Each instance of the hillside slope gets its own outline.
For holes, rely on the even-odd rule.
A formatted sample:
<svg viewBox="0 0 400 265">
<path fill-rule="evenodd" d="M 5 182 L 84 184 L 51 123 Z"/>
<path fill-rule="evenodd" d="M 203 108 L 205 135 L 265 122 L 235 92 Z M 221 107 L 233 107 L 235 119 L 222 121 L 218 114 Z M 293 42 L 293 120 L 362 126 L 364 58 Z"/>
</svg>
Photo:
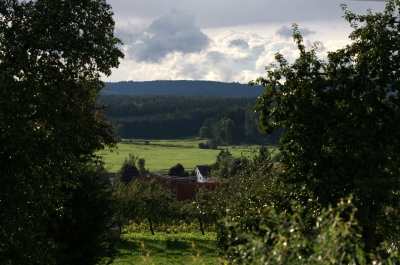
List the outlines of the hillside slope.
<svg viewBox="0 0 400 265">
<path fill-rule="evenodd" d="M 142 82 L 126 81 L 111 83 L 105 83 L 108 88 L 103 89 L 101 92 L 102 95 L 168 95 L 191 96 L 207 96 L 230 97 L 250 97 L 254 98 L 260 96 L 264 91 L 263 87 L 259 86 L 251 87 L 245 84 L 235 83 L 227 83 L 212 81 L 194 81 L 182 80 L 174 81 L 159 80 L 155 81 L 144 81 Z"/>
</svg>

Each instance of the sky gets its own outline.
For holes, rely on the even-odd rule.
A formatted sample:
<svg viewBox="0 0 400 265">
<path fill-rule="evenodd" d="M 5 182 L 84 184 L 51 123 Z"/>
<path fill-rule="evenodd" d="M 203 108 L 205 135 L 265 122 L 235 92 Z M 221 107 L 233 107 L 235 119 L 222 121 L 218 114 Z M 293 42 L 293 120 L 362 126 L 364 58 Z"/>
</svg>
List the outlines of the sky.
<svg viewBox="0 0 400 265">
<path fill-rule="evenodd" d="M 305 43 L 309 48 L 316 42 L 319 46 L 317 54 L 320 59 L 325 59 L 328 51 L 334 51 L 352 42 L 348 37 L 352 29 L 343 17 L 344 13 L 339 4 L 345 3 L 348 9 L 357 14 L 365 14 L 369 8 L 373 12 L 384 11 L 385 1 L 308 0 L 154 0 L 108 0 L 114 13 L 115 27 L 115 35 L 123 41 L 121 48 L 125 55 L 117 69 L 113 69 L 112 75 L 102 79 L 109 82 L 125 81 L 176 80 L 206 80 L 245 83 L 265 75 L 265 66 L 274 63 L 274 54 L 280 52 L 288 62 L 292 62 L 297 58 L 299 53 L 292 39 L 292 24 L 297 23 Z"/>
</svg>

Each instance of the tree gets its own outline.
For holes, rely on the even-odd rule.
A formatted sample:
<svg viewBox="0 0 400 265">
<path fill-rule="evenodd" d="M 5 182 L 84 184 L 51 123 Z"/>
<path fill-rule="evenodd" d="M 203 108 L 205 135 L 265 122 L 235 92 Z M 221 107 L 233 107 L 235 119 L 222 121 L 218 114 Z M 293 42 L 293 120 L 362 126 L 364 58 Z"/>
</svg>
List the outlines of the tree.
<svg viewBox="0 0 400 265">
<path fill-rule="evenodd" d="M 139 159 L 139 157 L 134 155 L 133 153 L 129 153 L 128 158 L 125 158 L 125 159 L 120 170 L 118 171 L 117 175 L 120 180 L 126 184 L 131 183 L 133 179 L 133 177 L 139 177 L 140 173 L 136 165 Z"/>
<path fill-rule="evenodd" d="M 121 220 L 123 224 L 128 224 L 129 220 L 140 222 L 146 220 L 148 221 L 152 235 L 154 235 L 154 226 L 166 221 L 172 215 L 170 210 L 172 202 L 170 191 L 165 191 L 154 179 L 150 181 L 135 180 L 132 185 L 126 185 L 119 183 L 115 191 L 115 196 L 117 203 L 117 213 L 119 220 Z"/>
<path fill-rule="evenodd" d="M 217 122 L 216 119 L 212 118 L 209 118 L 205 120 L 204 125 L 200 128 L 199 135 L 201 139 L 209 139 L 213 138 L 213 128 Z"/>
<path fill-rule="evenodd" d="M 265 174 L 271 171 L 273 166 L 273 162 L 272 155 L 271 151 L 265 146 L 260 146 L 257 151 L 252 158 L 252 161 L 253 171 L 256 171 L 261 174 Z"/>
<path fill-rule="evenodd" d="M 233 157 L 229 151 L 230 150 L 221 150 L 217 157 L 216 162 L 212 166 L 212 172 L 213 176 L 224 178 L 228 178 L 236 176 L 240 173 L 249 172 L 252 168 L 251 162 L 248 158 L 244 156 L 238 157 Z"/>
<path fill-rule="evenodd" d="M 179 163 L 175 165 L 176 166 L 171 167 L 168 173 L 169 177 L 170 176 L 184 177 L 186 175 L 184 167 L 183 168 L 182 164 Z"/>
<path fill-rule="evenodd" d="M 124 125 L 122 124 L 118 124 L 118 125 L 114 127 L 114 136 L 117 141 L 120 142 L 122 141 L 122 136 L 124 132 Z"/>
<path fill-rule="evenodd" d="M 213 190 L 208 190 L 203 187 L 196 190 L 195 198 L 192 202 L 187 204 L 188 208 L 189 215 L 196 218 L 199 222 L 201 234 L 205 236 L 204 230 L 205 227 L 210 226 L 217 223 L 218 219 L 218 215 L 216 214 L 217 210 L 214 204 L 214 200 L 216 192 Z M 223 184 L 222 184 L 216 188 L 220 189 Z"/>
<path fill-rule="evenodd" d="M 139 159 L 138 160 L 138 170 L 141 177 L 146 176 L 149 172 L 149 170 L 147 169 L 145 169 L 145 159 L 141 158 Z"/>
<path fill-rule="evenodd" d="M 322 210 L 317 217 L 316 221 L 312 227 L 313 233 L 309 233 L 309 227 L 306 227 L 299 212 L 291 214 L 285 213 L 278 214 L 273 207 L 266 205 L 260 208 L 252 207 L 247 210 L 247 215 L 254 215 L 262 218 L 257 225 L 257 230 L 248 231 L 253 228 L 243 221 L 234 221 L 236 211 L 229 215 L 224 221 L 222 229 L 227 232 L 226 243 L 228 247 L 222 255 L 224 262 L 231 264 L 300 264 L 377 264 L 392 264 L 391 259 L 377 255 L 371 255 L 369 263 L 363 250 L 363 242 L 357 235 L 357 221 L 354 217 L 355 209 L 351 203 L 341 202 L 338 206 Z M 341 218 L 343 214 L 350 216 L 347 220 Z M 292 207 L 301 208 L 297 204 Z"/>
<path fill-rule="evenodd" d="M 140 176 L 140 172 L 138 171 L 137 167 L 129 164 L 125 164 L 120 170 L 118 173 L 118 174 L 120 181 L 126 184 L 132 183 L 133 177 L 138 177 Z"/>
<path fill-rule="evenodd" d="M 209 139 L 210 142 L 212 142 L 211 146 L 215 146 L 219 144 L 223 144 L 227 145 L 232 143 L 234 139 L 233 136 L 235 125 L 233 121 L 229 117 L 224 117 L 218 121 L 213 118 L 206 119 L 203 126 L 200 128 L 199 135 L 201 139 Z M 214 149 L 213 147 L 210 148 Z"/>
<path fill-rule="evenodd" d="M 220 139 L 220 142 L 227 145 L 231 144 L 233 142 L 233 138 L 232 133 L 235 125 L 233 121 L 229 118 L 225 117 L 226 118 L 221 119 L 217 125 L 216 131 L 217 130 L 218 131 L 217 136 L 218 134 L 218 138 L 216 139 Z"/>
<path fill-rule="evenodd" d="M 219 169 L 220 166 L 223 160 L 227 157 L 232 157 L 232 155 L 229 151 L 228 149 L 222 149 L 219 153 L 216 158 L 216 160 L 214 164 L 212 164 L 212 169 L 215 170 Z"/>
<path fill-rule="evenodd" d="M 68 231 L 63 225 L 57 226 L 59 218 L 67 214 L 70 209 L 68 204 L 69 196 L 62 187 L 78 186 L 75 171 L 81 169 L 81 165 L 99 161 L 92 153 L 107 146 L 114 147 L 112 127 L 108 124 L 100 106 L 96 106 L 96 100 L 103 85 L 100 78 L 111 74 L 111 67 L 117 67 L 123 55 L 117 46 L 120 42 L 114 35 L 114 23 L 110 6 L 103 0 L 67 0 L 63 1 L 53 0 L 20 1 L 19 0 L 0 1 L 0 170 L 1 174 L 0 183 L 2 190 L 0 194 L 0 261 L 7 264 L 27 264 L 34 263 L 53 264 L 58 263 L 57 257 L 66 245 L 58 243 L 57 237 Z"/>
<path fill-rule="evenodd" d="M 384 239 L 394 234 L 399 235 L 393 226 L 386 229 L 386 234 L 382 228 L 385 220 L 397 212 L 387 211 L 387 207 L 397 208 L 399 204 L 400 170 L 400 83 L 400 60 L 398 50 L 400 39 L 400 33 L 398 27 L 399 19 L 396 15 L 399 11 L 400 1 L 389 1 L 383 13 L 357 15 L 347 10 L 344 4 L 345 18 L 354 29 L 350 36 L 354 43 L 334 52 L 329 52 L 327 61 L 319 60 L 316 55 L 317 44 L 307 52 L 296 23 L 293 27 L 293 38 L 299 49 L 300 55 L 293 64 L 289 64 L 280 53 L 276 54 L 277 66 L 272 64 L 266 68 L 268 77 L 258 79 L 255 83 L 263 84 L 265 91 L 258 101 L 257 110 L 260 114 L 260 128 L 267 133 L 282 128 L 286 129 L 281 138 L 281 160 L 282 172 L 277 178 L 284 186 L 283 197 L 298 201 L 308 209 L 307 215 L 312 216 L 321 209 L 336 204 L 339 200 L 353 194 L 355 206 L 358 210 L 355 215 L 360 224 L 367 252 L 374 249 Z M 366 22 L 364 26 L 357 24 Z"/>
<path fill-rule="evenodd" d="M 122 166 L 127 165 L 135 166 L 135 168 L 139 159 L 139 157 L 134 155 L 133 153 L 129 153 L 128 156 L 128 158 L 125 158 L 125 159 Z"/>
</svg>

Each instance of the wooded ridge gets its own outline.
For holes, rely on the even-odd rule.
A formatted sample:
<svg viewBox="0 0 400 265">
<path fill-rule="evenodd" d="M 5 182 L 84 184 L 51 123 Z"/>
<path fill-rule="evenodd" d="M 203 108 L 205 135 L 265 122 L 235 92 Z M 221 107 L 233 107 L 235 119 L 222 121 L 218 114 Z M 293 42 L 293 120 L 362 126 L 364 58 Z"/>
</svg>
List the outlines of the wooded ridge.
<svg viewBox="0 0 400 265">
<path fill-rule="evenodd" d="M 184 96 L 182 95 L 191 96 L 214 96 L 237 97 L 258 97 L 263 93 L 264 89 L 262 86 L 258 86 L 250 87 L 246 84 L 242 84 L 234 82 L 230 83 L 211 81 L 169 80 L 157 80 L 153 81 L 146 81 L 140 82 L 132 81 L 110 82 L 105 83 L 106 87 L 102 89 L 101 94 L 104 95 L 174 95 Z"/>
<path fill-rule="evenodd" d="M 268 143 L 268 136 L 258 131 L 258 114 L 254 112 L 253 108 L 255 103 L 255 98 L 221 97 L 181 96 L 170 96 L 117 95 L 103 95 L 98 99 L 97 104 L 106 106 L 106 115 L 111 124 L 116 127 L 115 134 L 123 138 L 160 139 L 169 139 L 187 137 L 198 135 L 201 128 L 207 119 L 213 118 L 217 121 L 227 118 L 232 121 L 229 131 L 232 143 Z M 276 138 L 270 140 L 276 143 L 279 138 L 274 136 Z"/>
</svg>

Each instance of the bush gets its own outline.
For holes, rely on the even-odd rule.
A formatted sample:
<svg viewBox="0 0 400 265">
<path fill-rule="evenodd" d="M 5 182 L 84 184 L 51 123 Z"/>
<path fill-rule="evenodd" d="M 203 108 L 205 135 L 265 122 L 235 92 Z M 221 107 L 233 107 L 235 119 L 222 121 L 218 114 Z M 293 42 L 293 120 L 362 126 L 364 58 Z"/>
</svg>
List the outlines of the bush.
<svg viewBox="0 0 400 265">
<path fill-rule="evenodd" d="M 173 176 L 182 177 L 186 176 L 186 173 L 184 167 L 182 166 L 183 165 L 179 163 L 175 165 L 176 166 L 171 167 L 168 173 L 169 176 Z"/>
<path fill-rule="evenodd" d="M 127 164 L 125 164 L 121 169 L 119 173 L 120 177 L 120 180 L 126 184 L 130 183 L 131 182 L 133 177 L 139 177 L 140 175 L 140 174 L 136 166 Z"/>
<path fill-rule="evenodd" d="M 218 149 L 218 145 L 216 140 L 212 139 L 206 142 L 206 147 L 207 145 L 209 149 L 217 150 Z"/>
</svg>

